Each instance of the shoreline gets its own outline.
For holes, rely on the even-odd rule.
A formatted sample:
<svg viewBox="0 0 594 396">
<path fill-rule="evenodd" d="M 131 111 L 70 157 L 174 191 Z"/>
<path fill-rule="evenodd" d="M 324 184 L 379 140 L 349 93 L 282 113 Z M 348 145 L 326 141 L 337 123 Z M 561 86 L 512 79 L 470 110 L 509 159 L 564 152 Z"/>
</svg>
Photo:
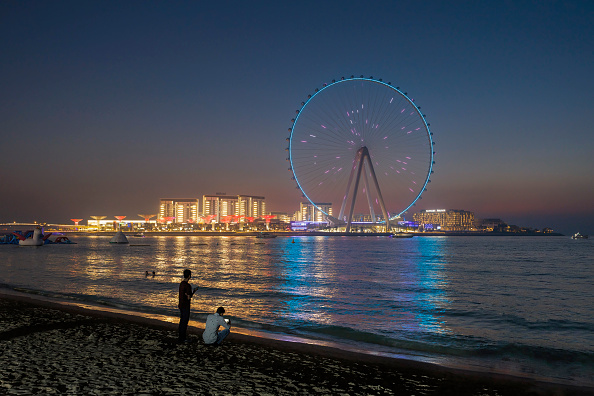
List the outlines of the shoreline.
<svg viewBox="0 0 594 396">
<path fill-rule="evenodd" d="M 567 235 L 559 233 L 521 233 L 499 232 L 475 232 L 471 231 L 467 232 L 452 231 L 450 232 L 432 232 L 410 233 L 415 237 L 432 237 L 436 236 L 455 237 L 463 236 L 484 237 L 503 237 L 507 236 L 514 237 L 562 237 Z M 266 233 L 281 237 L 325 236 L 326 237 L 368 237 L 381 236 L 390 237 L 392 233 L 379 232 L 371 233 L 320 232 L 316 231 L 306 232 L 302 231 L 266 231 Z M 255 237 L 261 232 L 244 232 L 224 231 L 220 232 L 204 231 L 143 231 L 144 236 L 196 236 L 211 237 L 224 236 Z M 74 236 L 114 236 L 116 231 L 47 231 L 53 233 Z M 122 231 L 128 238 L 136 238 L 140 232 L 134 231 Z"/>
<path fill-rule="evenodd" d="M 594 389 L 590 388 L 539 381 L 502 374 L 478 372 L 447 368 L 428 363 L 349 351 L 325 346 L 300 343 L 259 337 L 232 332 L 221 348 L 206 347 L 199 342 L 185 345 L 175 345 L 177 324 L 139 316 L 91 309 L 17 294 L 8 294 L 0 292 L 1 307 L 9 313 L 3 315 L 3 321 L 20 321 L 18 314 L 28 310 L 42 312 L 48 323 L 21 325 L 15 329 L 3 330 L 0 334 L 0 346 L 5 356 L 7 344 L 21 339 L 24 348 L 44 340 L 31 341 L 27 339 L 63 326 L 62 315 L 79 317 L 80 325 L 73 325 L 71 331 L 75 337 L 86 322 L 101 323 L 103 331 L 92 332 L 87 338 L 110 338 L 108 332 L 122 332 L 132 328 L 130 339 L 141 337 L 131 344 L 149 344 L 154 346 L 153 354 L 164 354 L 169 358 L 181 351 L 187 351 L 193 356 L 205 356 L 208 362 L 213 358 L 221 359 L 225 364 L 217 369 L 234 366 L 242 373 L 241 379 L 231 372 L 218 373 L 231 382 L 225 382 L 229 388 L 227 392 L 250 394 L 265 393 L 279 393 L 278 384 L 285 383 L 290 376 L 293 391 L 286 394 L 318 392 L 324 394 L 374 394 L 378 393 L 456 395 L 476 394 L 509 395 L 594 395 Z M 201 376 L 197 365 L 190 373 L 196 381 L 217 382 L 215 378 Z M 125 377 L 112 379 L 120 390 L 143 384 L 125 386 Z M 139 333 L 155 332 L 158 345 L 153 345 L 155 337 L 144 339 L 138 334 L 138 328 L 145 329 Z M 190 326 L 189 335 L 199 340 L 202 329 Z M 11 389 L 17 384 L 2 379 L 5 375 L 0 375 L 0 384 L 6 389 Z M 149 370 L 160 363 L 142 353 L 149 361 L 143 360 Z M 250 378 L 251 388 L 237 388 L 244 377 Z M 164 389 L 172 386 L 167 379 L 158 377 L 162 380 L 154 385 L 158 387 L 165 381 Z M 117 372 L 126 370 L 120 363 L 111 368 Z M 309 369 L 310 381 L 299 376 Z M 328 367 L 332 368 L 322 378 L 315 375 L 321 371 L 328 371 Z M 185 370 L 177 363 L 172 366 L 174 370 Z M 55 376 L 55 365 L 47 369 Z M 135 353 L 125 349 L 119 353 L 128 354 Z M 335 378 L 331 384 L 322 384 L 329 379 Z M 366 374 L 353 377 L 354 372 Z M 45 358 L 42 362 L 54 360 Z"/>
</svg>

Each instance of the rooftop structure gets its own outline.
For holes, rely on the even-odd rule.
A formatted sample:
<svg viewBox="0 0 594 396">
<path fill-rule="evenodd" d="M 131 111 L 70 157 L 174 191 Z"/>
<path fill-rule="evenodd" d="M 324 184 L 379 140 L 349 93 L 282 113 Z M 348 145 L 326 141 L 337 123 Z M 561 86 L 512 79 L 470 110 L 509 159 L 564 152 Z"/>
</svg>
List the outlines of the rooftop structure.
<svg viewBox="0 0 594 396">
<path fill-rule="evenodd" d="M 95 224 L 94 225 L 98 228 L 96 229 L 100 229 L 100 224 L 101 220 L 105 219 L 108 216 L 90 216 L 91 218 L 95 220 Z M 90 223 L 90 221 L 87 222 L 88 226 L 92 225 Z"/>
<path fill-rule="evenodd" d="M 148 223 L 149 223 L 151 218 L 156 216 L 156 214 L 138 214 L 139 217 L 144 218 L 145 222 Z"/>
</svg>

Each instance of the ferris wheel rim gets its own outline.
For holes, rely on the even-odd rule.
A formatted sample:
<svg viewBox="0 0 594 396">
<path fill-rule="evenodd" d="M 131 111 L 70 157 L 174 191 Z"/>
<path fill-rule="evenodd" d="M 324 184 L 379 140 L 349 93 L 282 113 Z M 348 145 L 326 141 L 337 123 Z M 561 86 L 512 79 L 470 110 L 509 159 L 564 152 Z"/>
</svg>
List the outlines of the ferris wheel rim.
<svg viewBox="0 0 594 396">
<path fill-rule="evenodd" d="M 313 94 L 309 95 L 306 101 L 303 102 L 291 124 L 288 149 L 289 155 L 290 170 L 297 185 L 302 194 L 314 207 L 327 216 L 332 216 L 322 208 L 307 193 L 299 180 L 293 161 L 293 135 L 300 116 L 314 98 L 322 92 L 333 86 L 346 82 L 357 81 L 365 81 L 384 86 L 396 92 L 412 106 L 422 121 L 423 125 L 429 144 L 429 166 L 422 186 L 410 204 L 393 216 L 389 216 L 389 221 L 399 218 L 409 210 L 420 199 L 422 194 L 426 191 L 427 185 L 430 181 L 431 174 L 433 173 L 434 157 L 434 143 L 430 126 L 420 108 L 409 96 L 398 87 L 394 86 L 379 79 L 361 76 L 359 77 L 352 76 L 347 78 L 343 77 L 339 80 L 334 80 L 330 83 L 324 83 L 321 89 L 316 88 Z M 384 223 L 384 220 L 379 223 Z"/>
</svg>

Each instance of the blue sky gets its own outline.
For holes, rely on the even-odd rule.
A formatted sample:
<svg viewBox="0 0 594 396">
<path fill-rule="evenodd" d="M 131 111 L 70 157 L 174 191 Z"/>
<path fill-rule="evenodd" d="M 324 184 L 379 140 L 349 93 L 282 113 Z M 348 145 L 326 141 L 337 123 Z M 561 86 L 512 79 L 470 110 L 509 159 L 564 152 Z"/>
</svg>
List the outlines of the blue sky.
<svg viewBox="0 0 594 396">
<path fill-rule="evenodd" d="M 590 2 L 398 2 L 226 2 L 221 4 L 196 2 L 82 2 L 8 1 L 0 3 L 0 179 L 0 221 L 26 221 L 69 222 L 69 218 L 155 213 L 160 197 L 199 197 L 217 192 L 266 196 L 269 210 L 294 212 L 302 199 L 287 169 L 285 146 L 292 118 L 303 100 L 326 81 L 354 74 L 381 78 L 403 88 L 421 106 L 435 135 L 436 166 L 432 181 L 416 208 L 446 208 L 472 210 L 479 217 L 499 217 L 511 223 L 541 228 L 547 226 L 566 232 L 594 232 L 594 203 L 592 121 L 594 98 L 594 4 Z"/>
</svg>

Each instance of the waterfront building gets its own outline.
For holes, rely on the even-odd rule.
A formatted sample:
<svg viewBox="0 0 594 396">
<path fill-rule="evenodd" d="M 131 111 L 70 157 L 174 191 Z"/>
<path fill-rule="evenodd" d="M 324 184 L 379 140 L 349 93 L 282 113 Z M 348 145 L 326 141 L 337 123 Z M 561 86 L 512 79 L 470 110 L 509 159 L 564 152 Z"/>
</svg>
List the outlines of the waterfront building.
<svg viewBox="0 0 594 396">
<path fill-rule="evenodd" d="M 313 205 L 309 202 L 301 202 L 299 211 L 297 221 L 304 222 L 310 221 L 311 222 L 323 222 L 327 221 L 325 214 L 317 208 L 318 207 L 323 210 L 331 216 L 332 216 L 332 203 L 316 203 L 316 206 Z"/>
<path fill-rule="evenodd" d="M 147 222 L 144 220 L 127 220 L 127 219 L 120 221 L 112 219 L 95 219 L 91 220 L 87 220 L 87 229 L 95 231 L 114 231 L 119 228 L 126 231 L 130 231 L 142 229 L 149 225 L 152 227 L 156 226 L 157 222 L 154 220 Z"/>
<path fill-rule="evenodd" d="M 477 221 L 477 227 L 479 230 L 486 231 L 493 231 L 496 229 L 501 228 L 501 225 L 506 223 L 504 221 L 498 218 L 486 218 L 479 221 Z"/>
<path fill-rule="evenodd" d="M 198 220 L 198 214 L 199 200 L 195 198 L 177 199 L 166 198 L 160 200 L 159 215 L 160 220 L 166 219 L 173 223 L 196 223 Z"/>
<path fill-rule="evenodd" d="M 474 213 L 469 211 L 448 209 L 427 209 L 414 214 L 413 215 L 413 220 L 418 223 L 420 228 L 427 230 L 462 231 L 474 229 Z"/>
<path fill-rule="evenodd" d="M 286 212 L 271 212 L 268 214 L 275 216 L 274 220 L 278 220 L 278 222 L 285 223 L 290 223 L 291 219 L 291 215 L 290 217 Z"/>
<path fill-rule="evenodd" d="M 237 195 L 227 195 L 224 193 L 218 193 L 214 195 L 204 195 L 202 211 L 203 216 L 214 216 L 213 221 L 220 223 L 222 218 L 228 216 L 237 216 L 238 221 L 244 222 L 246 217 L 252 217 L 257 218 L 267 214 L 266 209 L 265 197 L 261 196 Z"/>
<path fill-rule="evenodd" d="M 361 213 L 359 214 L 353 214 L 352 220 L 353 222 L 372 223 L 380 222 L 384 221 L 384 218 L 382 214 L 375 214 L 375 219 L 372 215 L 368 213 Z"/>
</svg>

